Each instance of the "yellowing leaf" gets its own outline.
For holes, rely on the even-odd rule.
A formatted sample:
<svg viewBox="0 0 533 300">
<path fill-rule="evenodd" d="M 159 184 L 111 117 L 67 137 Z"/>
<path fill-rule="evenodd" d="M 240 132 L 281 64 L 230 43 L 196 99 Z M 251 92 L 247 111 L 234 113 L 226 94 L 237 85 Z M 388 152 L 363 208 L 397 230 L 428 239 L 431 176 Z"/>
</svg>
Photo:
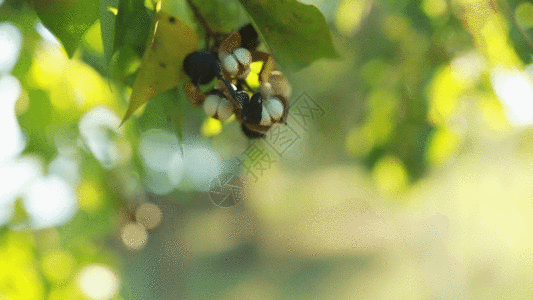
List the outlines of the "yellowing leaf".
<svg viewBox="0 0 533 300">
<path fill-rule="evenodd" d="M 154 32 L 144 55 L 139 72 L 134 83 L 131 97 L 128 109 L 122 123 L 126 121 L 134 111 L 156 95 L 174 88 L 187 77 L 182 68 L 182 63 L 185 57 L 190 53 L 198 50 L 198 38 L 195 31 L 186 23 L 162 11 L 158 11 L 154 28 Z"/>
</svg>

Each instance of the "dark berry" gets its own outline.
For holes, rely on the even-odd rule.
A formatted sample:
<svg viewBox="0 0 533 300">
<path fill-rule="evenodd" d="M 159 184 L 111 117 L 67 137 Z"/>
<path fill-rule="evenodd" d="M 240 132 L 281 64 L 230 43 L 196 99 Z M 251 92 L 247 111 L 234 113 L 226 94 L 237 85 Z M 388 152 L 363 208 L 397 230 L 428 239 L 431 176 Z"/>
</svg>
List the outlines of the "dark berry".
<svg viewBox="0 0 533 300">
<path fill-rule="evenodd" d="M 253 95 L 248 104 L 243 106 L 242 111 L 242 117 L 245 122 L 251 124 L 258 124 L 261 122 L 263 105 L 262 106 L 263 96 L 258 92 Z"/>
<path fill-rule="evenodd" d="M 191 82 L 196 86 L 206 84 L 210 82 L 221 72 L 221 68 L 220 64 L 217 59 L 216 55 L 205 51 L 198 51 L 190 54 L 184 59 L 183 66 L 185 73 L 191 78 Z"/>
<path fill-rule="evenodd" d="M 241 128 L 244 134 L 250 139 L 264 138 L 266 136 L 265 134 L 260 132 L 254 131 L 248 128 L 245 124 L 241 124 Z"/>
<path fill-rule="evenodd" d="M 241 47 L 246 49 L 250 51 L 254 50 L 258 47 L 260 42 L 258 34 L 252 24 L 248 24 L 239 29 L 239 33 L 241 37 Z"/>
</svg>

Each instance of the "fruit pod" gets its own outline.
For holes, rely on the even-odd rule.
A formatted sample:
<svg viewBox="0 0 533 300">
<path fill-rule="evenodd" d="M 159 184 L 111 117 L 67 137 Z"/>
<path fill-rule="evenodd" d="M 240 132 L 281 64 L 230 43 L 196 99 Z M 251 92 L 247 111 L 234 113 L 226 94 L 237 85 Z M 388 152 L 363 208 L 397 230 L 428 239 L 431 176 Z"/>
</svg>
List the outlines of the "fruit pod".
<svg viewBox="0 0 533 300">
<path fill-rule="evenodd" d="M 275 61 L 273 57 L 269 54 L 265 52 L 259 51 L 253 51 L 251 52 L 252 58 L 252 62 L 256 62 L 261 61 L 264 63 L 258 75 L 259 76 L 259 80 L 264 82 L 268 82 L 270 74 L 274 69 L 275 71 Z"/>
<path fill-rule="evenodd" d="M 218 50 L 218 54 L 219 58 L 223 58 L 228 55 L 232 53 L 233 51 L 241 46 L 241 39 L 240 34 L 236 31 L 234 31 L 228 35 L 221 44 Z"/>
<path fill-rule="evenodd" d="M 244 125 L 245 126 L 251 130 L 257 132 L 265 133 L 274 125 L 272 124 L 268 126 L 264 126 L 259 124 L 251 124 L 243 123 Z"/>
<path fill-rule="evenodd" d="M 201 107 L 203 104 L 205 100 L 206 96 L 201 93 L 200 89 L 193 84 L 189 82 L 186 82 L 184 86 L 186 95 L 188 100 L 189 100 L 194 107 Z"/>
</svg>

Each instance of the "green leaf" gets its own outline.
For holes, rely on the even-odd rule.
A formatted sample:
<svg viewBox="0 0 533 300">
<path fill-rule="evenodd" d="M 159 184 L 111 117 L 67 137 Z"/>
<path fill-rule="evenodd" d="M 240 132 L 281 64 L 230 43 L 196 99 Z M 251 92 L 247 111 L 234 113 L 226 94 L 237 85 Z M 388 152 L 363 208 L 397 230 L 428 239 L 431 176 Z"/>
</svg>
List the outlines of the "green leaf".
<svg viewBox="0 0 533 300">
<path fill-rule="evenodd" d="M 315 61 L 321 58 L 338 58 L 338 54 L 333 45 L 328 26 L 324 17 L 321 13 L 315 6 L 303 4 L 295 0 L 271 0 L 267 1 L 259 0 L 239 0 L 244 7 L 259 30 L 264 39 L 269 46 L 277 62 L 285 69 L 292 71 L 297 71 L 308 66 Z"/>
<path fill-rule="evenodd" d="M 119 0 L 100 0 L 99 11 L 100 20 L 101 26 L 101 32 L 103 44 L 105 61 L 108 63 L 113 55 L 113 48 L 115 32 L 115 20 L 116 16 L 115 13 L 118 6 Z M 112 11 L 115 10 L 115 12 Z"/>
<path fill-rule="evenodd" d="M 99 9 L 98 8 L 98 0 L 69 0 L 61 1 L 39 0 L 33 0 L 35 10 L 42 22 L 62 43 L 69 57 L 72 57 L 86 31 L 98 18 Z"/>
<path fill-rule="evenodd" d="M 133 75 L 138 68 L 140 63 L 140 59 L 130 46 L 124 44 L 120 49 L 116 49 L 110 60 L 108 64 L 108 76 L 131 87 L 133 83 L 130 84 L 126 83 L 126 77 Z"/>
<path fill-rule="evenodd" d="M 237 28 L 241 24 L 247 21 L 247 15 L 240 4 L 238 2 L 223 0 L 211 0 L 207 1 L 203 0 L 192 0 L 192 3 L 199 9 L 200 13 L 209 23 L 214 29 L 220 32 L 230 32 Z M 182 7 L 189 16 L 192 16 L 192 22 L 196 24 L 199 29 L 203 32 L 203 25 L 195 18 L 193 13 L 190 13 L 191 7 L 186 2 L 188 1 L 183 1 L 184 6 Z"/>
<path fill-rule="evenodd" d="M 113 53 L 125 45 L 129 45 L 140 57 L 144 52 L 145 48 L 152 26 L 152 12 L 144 6 L 144 1 L 140 0 L 119 0 L 117 15 L 115 21 L 115 30 L 112 54 Z"/>
<path fill-rule="evenodd" d="M 154 13 L 143 5 L 135 6 L 131 17 L 129 21 L 130 22 L 126 36 L 126 43 L 130 45 L 135 52 L 141 57 L 145 51 L 147 41 L 150 35 L 153 23 L 152 21 L 153 19 Z"/>
<path fill-rule="evenodd" d="M 119 0 L 117 13 L 115 21 L 115 28 L 114 35 L 113 48 L 112 52 L 113 54 L 125 44 L 125 38 L 127 30 L 127 19 L 131 13 L 129 4 L 130 0 Z"/>
<path fill-rule="evenodd" d="M 172 90 L 176 92 L 167 104 L 167 113 L 171 122 L 173 126 L 174 131 L 181 142 L 183 138 L 183 122 L 185 115 L 184 108 L 182 104 L 184 100 L 188 102 L 184 92 L 183 85 L 177 87 L 179 88 Z"/>
<path fill-rule="evenodd" d="M 182 137 L 181 134 L 182 122 L 184 115 L 183 111 L 180 107 L 180 96 L 184 97 L 183 93 L 179 93 L 178 89 L 171 89 L 157 95 L 148 102 L 143 114 L 139 119 L 139 126 L 143 132 L 144 131 L 154 128 L 164 129 L 170 132 L 175 132 L 180 141 Z"/>
</svg>

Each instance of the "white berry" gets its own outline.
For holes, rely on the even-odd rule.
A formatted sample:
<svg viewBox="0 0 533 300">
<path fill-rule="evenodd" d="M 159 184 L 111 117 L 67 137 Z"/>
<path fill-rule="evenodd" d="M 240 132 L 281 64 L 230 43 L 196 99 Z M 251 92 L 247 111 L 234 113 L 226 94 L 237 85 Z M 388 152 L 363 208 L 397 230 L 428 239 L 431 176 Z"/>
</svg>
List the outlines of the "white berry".
<svg viewBox="0 0 533 300">
<path fill-rule="evenodd" d="M 221 98 L 217 95 L 210 95 L 206 97 L 206 98 L 203 105 L 204 110 L 208 116 L 213 117 L 217 112 L 219 104 L 221 100 Z"/>
<path fill-rule="evenodd" d="M 272 118 L 277 121 L 278 120 L 282 117 L 284 111 L 284 107 L 282 102 L 277 98 L 272 98 L 268 100 L 267 100 L 265 104 L 266 109 Z"/>
<path fill-rule="evenodd" d="M 224 51 L 220 51 L 219 54 L 219 59 L 220 61 L 224 61 L 224 59 L 230 54 Z"/>
<path fill-rule="evenodd" d="M 261 118 L 260 125 L 264 126 L 268 126 L 271 125 L 271 117 L 269 113 L 263 104 L 262 110 L 262 114 Z"/>
<path fill-rule="evenodd" d="M 248 68 L 252 61 L 252 57 L 250 52 L 247 49 L 243 48 L 239 48 L 235 50 L 234 50 L 233 54 L 242 65 L 246 68 Z"/>
<path fill-rule="evenodd" d="M 223 61 L 223 66 L 225 70 L 233 76 L 234 76 L 238 73 L 238 69 L 239 65 L 237 61 L 232 55 L 229 55 L 225 57 Z"/>
<path fill-rule="evenodd" d="M 228 119 L 233 113 L 232 108 L 232 103 L 226 99 L 225 98 L 221 98 L 218 108 L 217 113 L 218 119 L 222 121 Z"/>
</svg>

